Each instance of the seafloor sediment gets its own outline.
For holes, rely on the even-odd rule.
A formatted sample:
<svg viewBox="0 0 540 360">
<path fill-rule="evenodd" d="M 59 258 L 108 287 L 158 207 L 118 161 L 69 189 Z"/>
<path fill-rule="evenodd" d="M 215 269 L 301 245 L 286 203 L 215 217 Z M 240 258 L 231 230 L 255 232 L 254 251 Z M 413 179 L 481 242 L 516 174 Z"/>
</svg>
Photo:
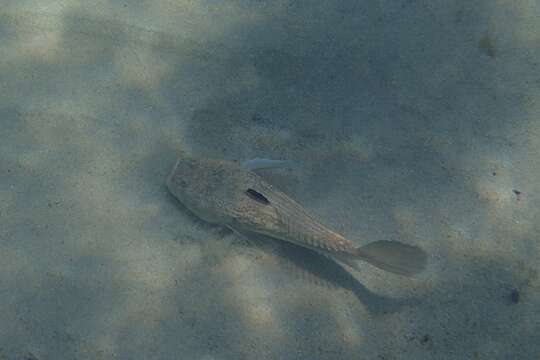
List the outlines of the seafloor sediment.
<svg viewBox="0 0 540 360">
<path fill-rule="evenodd" d="M 540 34 L 539 9 L 535 2 L 395 1 L 296 2 L 210 1 L 6 1 L 0 11 L 0 359 L 443 359 L 537 359 L 540 352 L 539 207 L 540 181 Z M 264 176 L 315 214 L 321 221 L 360 245 L 374 240 L 393 239 L 422 246 L 430 255 L 427 271 L 412 279 L 387 274 L 366 264 L 360 272 L 350 272 L 329 260 L 270 240 L 246 239 L 205 224 L 182 208 L 167 191 L 164 183 L 179 150 L 238 161 L 254 158 L 292 159 L 300 166 L 290 171 L 267 171 Z"/>
</svg>

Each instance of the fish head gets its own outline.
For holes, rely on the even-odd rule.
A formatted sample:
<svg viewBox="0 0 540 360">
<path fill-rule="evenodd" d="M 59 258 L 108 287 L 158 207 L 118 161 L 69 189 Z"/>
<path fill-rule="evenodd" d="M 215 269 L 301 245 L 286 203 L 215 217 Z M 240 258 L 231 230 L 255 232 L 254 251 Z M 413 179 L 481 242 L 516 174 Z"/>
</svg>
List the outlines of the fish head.
<svg viewBox="0 0 540 360">
<path fill-rule="evenodd" d="M 218 224 L 224 224 L 228 222 L 230 217 L 227 211 L 230 204 L 231 192 L 230 179 L 232 170 L 222 162 L 206 159 L 182 155 L 176 162 L 167 180 L 167 186 L 172 195 L 178 199 L 186 208 L 202 219 L 208 222 Z"/>
<path fill-rule="evenodd" d="M 176 198 L 182 201 L 188 196 L 197 192 L 200 184 L 197 180 L 200 175 L 200 166 L 197 159 L 185 156 L 180 156 L 177 160 L 168 178 L 166 183 L 169 190 Z"/>
</svg>

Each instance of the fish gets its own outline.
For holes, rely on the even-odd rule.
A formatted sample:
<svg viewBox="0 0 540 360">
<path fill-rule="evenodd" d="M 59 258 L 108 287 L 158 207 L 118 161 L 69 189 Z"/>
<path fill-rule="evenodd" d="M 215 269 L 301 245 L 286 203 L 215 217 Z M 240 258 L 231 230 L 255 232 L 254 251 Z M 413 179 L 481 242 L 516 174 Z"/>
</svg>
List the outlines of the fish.
<svg viewBox="0 0 540 360">
<path fill-rule="evenodd" d="M 427 255 L 421 248 L 397 241 L 385 240 L 375 241 L 362 246 L 357 246 L 350 240 L 324 225 L 296 201 L 275 187 L 255 172 L 255 167 L 246 168 L 235 162 L 224 160 L 198 157 L 182 153 L 177 160 L 165 183 L 171 194 L 190 211 L 201 219 L 209 223 L 226 227 L 243 236 L 250 233 L 260 234 L 308 248 L 359 270 L 361 260 L 391 273 L 407 276 L 413 276 L 423 271 L 426 267 Z"/>
<path fill-rule="evenodd" d="M 271 169 L 280 168 L 288 168 L 293 169 L 297 167 L 297 163 L 293 161 L 289 160 L 279 160 L 263 158 L 255 158 L 253 159 L 247 160 L 242 163 L 241 166 L 249 170 Z"/>
</svg>

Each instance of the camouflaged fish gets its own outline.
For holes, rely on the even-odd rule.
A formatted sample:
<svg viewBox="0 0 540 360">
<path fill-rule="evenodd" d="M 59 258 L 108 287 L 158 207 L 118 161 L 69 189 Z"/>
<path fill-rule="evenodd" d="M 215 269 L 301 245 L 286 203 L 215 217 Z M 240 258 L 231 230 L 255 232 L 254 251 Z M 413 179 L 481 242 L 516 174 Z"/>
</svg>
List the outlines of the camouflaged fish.
<svg viewBox="0 0 540 360">
<path fill-rule="evenodd" d="M 198 158 L 183 154 L 177 161 L 167 180 L 168 189 L 186 208 L 205 221 L 227 227 L 240 234 L 258 233 L 289 242 L 311 249 L 358 269 L 358 261 L 363 260 L 377 267 L 390 272 L 408 276 L 421 272 L 425 267 L 426 255 L 420 248 L 395 241 L 376 241 L 357 248 L 352 242 L 323 225 L 310 214 L 302 206 L 267 182 L 253 171 L 257 168 L 257 162 L 250 161 L 248 166 L 244 167 L 237 163 L 228 161 Z M 262 168 L 268 167 L 262 159 L 258 159 Z"/>
</svg>

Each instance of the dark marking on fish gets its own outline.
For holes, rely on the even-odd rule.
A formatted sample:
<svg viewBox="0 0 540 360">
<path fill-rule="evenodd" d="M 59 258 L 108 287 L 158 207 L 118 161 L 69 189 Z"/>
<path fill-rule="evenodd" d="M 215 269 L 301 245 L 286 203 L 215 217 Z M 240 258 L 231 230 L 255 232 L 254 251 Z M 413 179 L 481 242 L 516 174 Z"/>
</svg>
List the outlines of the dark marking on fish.
<svg viewBox="0 0 540 360">
<path fill-rule="evenodd" d="M 250 188 L 246 190 L 246 194 L 251 198 L 257 201 L 266 205 L 270 204 L 270 202 L 265 196 L 253 189 Z"/>
</svg>

